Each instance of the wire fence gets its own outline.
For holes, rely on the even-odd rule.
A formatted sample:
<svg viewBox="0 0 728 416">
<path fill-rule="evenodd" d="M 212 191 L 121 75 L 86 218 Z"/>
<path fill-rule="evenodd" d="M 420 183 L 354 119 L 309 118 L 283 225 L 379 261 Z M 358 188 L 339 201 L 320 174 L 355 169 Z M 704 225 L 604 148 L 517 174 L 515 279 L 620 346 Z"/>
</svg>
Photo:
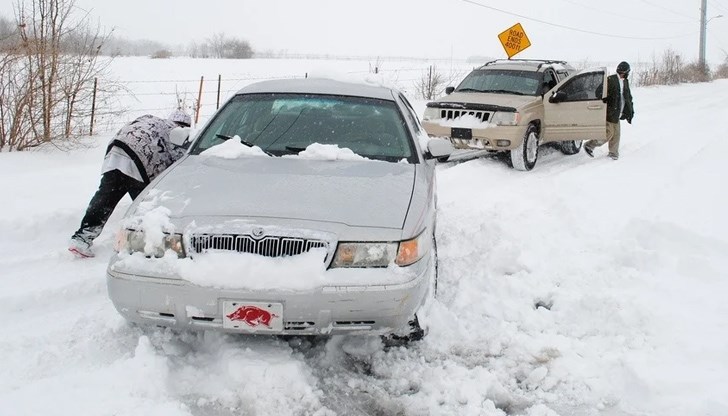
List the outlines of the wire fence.
<svg viewBox="0 0 728 416">
<path fill-rule="evenodd" d="M 227 100 L 246 85 L 263 80 L 309 78 L 309 73 L 305 73 L 264 76 L 247 73 L 237 73 L 209 75 L 202 75 L 198 78 L 148 79 L 122 79 L 111 81 L 118 86 L 113 94 L 92 112 L 96 115 L 88 120 L 89 132 L 106 133 L 118 129 L 127 123 L 144 114 L 151 114 L 165 116 L 175 109 L 182 109 L 191 114 L 194 124 L 200 124 L 207 120 Z M 400 89 L 408 98 L 417 99 L 417 85 L 432 74 L 432 65 L 424 65 L 421 67 L 413 66 L 391 69 L 382 69 L 375 67 L 366 70 L 345 72 L 346 76 L 353 78 L 375 77 L 382 82 Z M 466 75 L 467 71 L 458 66 L 457 70 L 449 69 L 451 80 Z M 468 64 L 466 70 L 472 69 L 472 65 Z M 105 81 L 98 80 L 100 85 Z"/>
</svg>

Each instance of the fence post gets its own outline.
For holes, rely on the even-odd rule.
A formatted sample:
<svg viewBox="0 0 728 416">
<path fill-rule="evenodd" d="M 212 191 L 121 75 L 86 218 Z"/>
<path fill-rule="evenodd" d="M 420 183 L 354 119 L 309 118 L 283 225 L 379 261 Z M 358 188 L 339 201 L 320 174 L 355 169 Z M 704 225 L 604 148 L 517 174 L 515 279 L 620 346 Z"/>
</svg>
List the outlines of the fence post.
<svg viewBox="0 0 728 416">
<path fill-rule="evenodd" d="M 428 84 L 427 91 L 428 99 L 433 99 L 433 95 L 432 78 L 432 72 L 433 68 L 431 64 L 429 67 L 428 80 Z"/>
<path fill-rule="evenodd" d="M 217 95 L 216 109 L 219 109 L 220 102 L 221 84 L 221 74 L 218 75 Z"/>
<path fill-rule="evenodd" d="M 91 116 L 89 134 L 91 137 L 93 134 L 94 122 L 95 112 L 96 100 L 97 88 L 97 84 L 98 78 L 95 77 L 94 80 L 93 90 L 92 101 Z"/>
<path fill-rule="evenodd" d="M 198 97 L 196 108 L 195 117 L 195 125 L 199 124 L 198 123 L 201 104 L 202 90 L 203 88 L 204 76 L 201 76 L 199 88 Z"/>
</svg>

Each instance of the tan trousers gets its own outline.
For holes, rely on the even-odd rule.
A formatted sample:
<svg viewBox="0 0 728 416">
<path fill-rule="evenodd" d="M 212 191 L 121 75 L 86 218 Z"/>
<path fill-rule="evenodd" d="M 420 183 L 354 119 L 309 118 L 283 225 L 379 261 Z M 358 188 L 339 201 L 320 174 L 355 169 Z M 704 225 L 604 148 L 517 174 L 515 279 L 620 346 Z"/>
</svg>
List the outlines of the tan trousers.
<svg viewBox="0 0 728 416">
<path fill-rule="evenodd" d="M 592 150 L 596 147 L 600 146 L 606 143 L 609 143 L 609 154 L 619 156 L 619 148 L 621 132 L 620 131 L 620 122 L 616 123 L 606 122 L 606 141 L 590 140 L 586 142 L 585 146 Z"/>
</svg>

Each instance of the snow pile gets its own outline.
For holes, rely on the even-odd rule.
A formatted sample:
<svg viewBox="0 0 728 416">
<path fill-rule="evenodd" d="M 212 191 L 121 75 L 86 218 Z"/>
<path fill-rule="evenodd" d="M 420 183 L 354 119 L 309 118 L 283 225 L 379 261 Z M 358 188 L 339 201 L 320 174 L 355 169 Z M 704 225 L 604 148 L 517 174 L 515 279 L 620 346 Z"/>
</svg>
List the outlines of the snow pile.
<svg viewBox="0 0 728 416">
<path fill-rule="evenodd" d="M 170 234 L 175 232 L 175 227 L 171 222 L 169 217 L 171 213 L 169 209 L 160 204 L 171 196 L 167 193 L 163 193 L 156 190 L 151 190 L 144 196 L 144 200 L 140 202 L 134 215 L 125 219 L 123 226 L 126 229 L 139 231 L 143 232 L 144 240 L 144 253 L 147 255 L 154 255 L 163 249 L 166 235 Z"/>
<path fill-rule="evenodd" d="M 250 254 L 226 252 L 215 252 L 196 256 L 194 261 L 187 259 L 179 261 L 179 273 L 182 278 L 200 286 L 236 289 L 264 290 L 268 289 L 289 291 L 310 289 L 323 286 L 325 282 L 324 276 L 326 251 L 322 249 L 313 249 L 307 253 L 297 256 L 278 258 L 271 258 Z"/>
<path fill-rule="evenodd" d="M 224 158 L 225 159 L 234 159 L 246 157 L 258 157 L 260 156 L 269 157 L 260 147 L 256 146 L 249 147 L 241 143 L 241 139 L 237 134 L 235 136 L 227 140 L 200 153 L 203 156 Z"/>
<path fill-rule="evenodd" d="M 345 148 L 339 148 L 339 146 L 335 144 L 325 144 L 313 143 L 304 150 L 300 152 L 295 156 L 287 155 L 283 157 L 296 157 L 311 160 L 324 160 L 328 161 L 343 160 L 348 160 L 352 161 L 359 160 L 369 160 L 355 153 L 351 149 Z"/>
<path fill-rule="evenodd" d="M 480 129 L 488 128 L 494 126 L 490 123 L 479 118 L 473 115 L 467 114 L 451 119 L 439 119 L 437 122 L 440 126 L 447 127 L 465 128 Z"/>
</svg>

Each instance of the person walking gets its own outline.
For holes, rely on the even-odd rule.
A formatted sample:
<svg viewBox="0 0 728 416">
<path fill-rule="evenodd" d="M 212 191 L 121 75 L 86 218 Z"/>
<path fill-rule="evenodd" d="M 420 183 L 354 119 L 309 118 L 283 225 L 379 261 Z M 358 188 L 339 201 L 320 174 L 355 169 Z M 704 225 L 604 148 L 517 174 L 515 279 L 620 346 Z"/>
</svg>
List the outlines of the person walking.
<svg viewBox="0 0 728 416">
<path fill-rule="evenodd" d="M 90 201 L 80 226 L 71 238 L 68 250 L 77 256 L 85 258 L 95 256 L 91 248 L 94 239 L 99 236 L 105 224 L 119 201 L 128 193 L 133 201 L 151 181 L 184 154 L 185 149 L 172 144 L 169 140 L 170 131 L 176 127 L 190 127 L 191 117 L 182 111 L 178 110 L 171 113 L 167 120 L 151 115 L 144 115 L 123 126 L 108 144 L 102 168 L 102 175 L 98 189 Z"/>
<path fill-rule="evenodd" d="M 619 63 L 616 69 L 616 74 L 610 75 L 607 80 L 607 96 L 602 100 L 607 104 L 606 123 L 606 140 L 602 141 L 596 140 L 590 140 L 585 143 L 584 149 L 588 156 L 594 157 L 593 152 L 595 148 L 609 142 L 609 156 L 614 160 L 619 159 L 619 148 L 621 133 L 620 124 L 620 120 L 626 120 L 630 125 L 634 116 L 634 109 L 631 91 L 629 86 L 628 77 L 630 70 L 630 65 L 624 61 Z"/>
</svg>

